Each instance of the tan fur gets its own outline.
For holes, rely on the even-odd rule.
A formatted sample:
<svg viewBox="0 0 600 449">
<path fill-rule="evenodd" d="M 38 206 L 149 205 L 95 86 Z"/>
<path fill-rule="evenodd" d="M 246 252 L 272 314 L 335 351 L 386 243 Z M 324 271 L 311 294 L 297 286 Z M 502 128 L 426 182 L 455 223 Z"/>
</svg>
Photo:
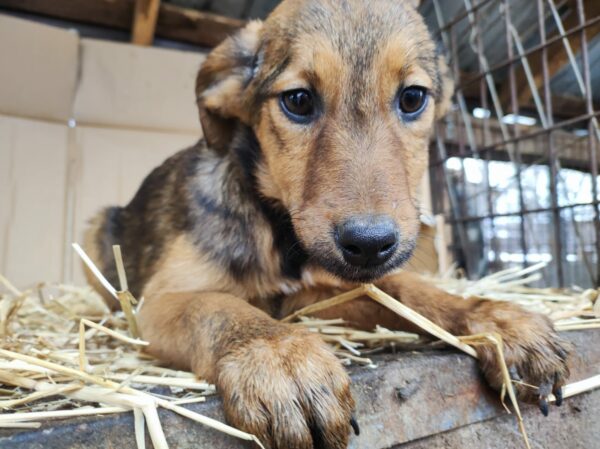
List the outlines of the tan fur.
<svg viewBox="0 0 600 449">
<path fill-rule="evenodd" d="M 159 296 L 163 294 L 194 291 L 216 291 L 233 295 L 240 297 L 255 298 L 267 297 L 281 291 L 281 277 L 276 275 L 275 268 L 278 264 L 278 254 L 272 253 L 272 273 L 242 285 L 234 279 L 224 270 L 202 256 L 184 234 L 176 238 L 160 260 L 155 275 L 149 279 L 143 291 L 142 296 Z M 289 286 L 290 289 L 301 287 L 297 282 Z M 269 245 L 266 241 L 265 247 Z"/>
</svg>

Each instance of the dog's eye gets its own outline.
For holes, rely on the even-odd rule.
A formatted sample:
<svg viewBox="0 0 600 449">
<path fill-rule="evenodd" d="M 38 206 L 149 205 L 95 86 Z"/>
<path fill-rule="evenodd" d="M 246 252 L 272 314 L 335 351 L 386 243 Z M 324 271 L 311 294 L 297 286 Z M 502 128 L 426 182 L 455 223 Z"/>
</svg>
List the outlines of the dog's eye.
<svg viewBox="0 0 600 449">
<path fill-rule="evenodd" d="M 401 90 L 398 100 L 398 106 L 401 112 L 411 118 L 415 118 L 425 107 L 427 100 L 427 91 L 425 88 L 417 86 L 410 86 Z"/>
<path fill-rule="evenodd" d="M 291 119 L 298 122 L 305 123 L 313 116 L 315 109 L 313 96 L 311 92 L 305 89 L 298 89 L 285 92 L 281 95 L 281 104 L 284 111 Z"/>
</svg>

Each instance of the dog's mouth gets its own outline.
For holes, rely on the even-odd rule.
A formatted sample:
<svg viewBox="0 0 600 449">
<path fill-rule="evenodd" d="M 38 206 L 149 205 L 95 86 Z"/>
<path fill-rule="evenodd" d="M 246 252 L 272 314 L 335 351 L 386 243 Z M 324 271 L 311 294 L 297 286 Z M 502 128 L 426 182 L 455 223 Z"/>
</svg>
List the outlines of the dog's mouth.
<svg viewBox="0 0 600 449">
<path fill-rule="evenodd" d="M 363 264 L 359 264 L 351 263 L 352 259 L 348 260 L 344 255 L 342 251 L 308 251 L 312 255 L 311 259 L 316 262 L 323 268 L 340 279 L 351 282 L 367 283 L 374 282 L 393 271 L 403 266 L 411 257 L 416 246 L 416 241 L 412 240 L 403 242 L 396 248 L 394 253 L 385 262 L 369 261 Z"/>
<path fill-rule="evenodd" d="M 416 237 L 410 228 L 402 227 L 389 214 L 354 214 L 342 220 L 337 220 L 331 225 L 331 221 L 319 220 L 318 216 L 311 219 L 303 217 L 298 227 L 294 226 L 299 245 L 304 248 L 305 261 L 312 265 L 317 265 L 343 281 L 362 283 L 374 282 L 405 264 L 411 257 L 416 247 Z M 301 219 L 297 214 L 296 219 Z M 324 232 L 324 227 L 329 230 Z"/>
</svg>

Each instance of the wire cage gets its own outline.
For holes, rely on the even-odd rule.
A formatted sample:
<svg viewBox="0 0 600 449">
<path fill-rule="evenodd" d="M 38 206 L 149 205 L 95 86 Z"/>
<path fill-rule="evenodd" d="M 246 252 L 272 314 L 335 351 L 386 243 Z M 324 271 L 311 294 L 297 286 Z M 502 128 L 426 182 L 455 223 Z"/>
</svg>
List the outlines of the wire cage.
<svg viewBox="0 0 600 449">
<path fill-rule="evenodd" d="M 454 108 L 436 130 L 436 137 L 430 148 L 430 176 L 433 195 L 433 212 L 442 218 L 452 237 L 449 252 L 469 277 L 477 278 L 502 269 L 546 264 L 539 284 L 545 286 L 599 286 L 600 223 L 598 173 L 600 134 L 598 123 L 600 104 L 600 0 L 423 0 L 421 10 L 430 28 L 447 54 L 456 85 Z"/>
</svg>

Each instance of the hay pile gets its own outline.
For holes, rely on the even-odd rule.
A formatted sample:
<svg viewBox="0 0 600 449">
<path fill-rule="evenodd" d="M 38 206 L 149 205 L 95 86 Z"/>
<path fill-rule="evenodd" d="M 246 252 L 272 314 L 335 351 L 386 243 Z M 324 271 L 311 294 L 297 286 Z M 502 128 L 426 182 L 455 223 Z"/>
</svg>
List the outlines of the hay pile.
<svg viewBox="0 0 600 449">
<path fill-rule="evenodd" d="M 146 428 L 156 449 L 167 449 L 167 445 L 157 412 L 158 407 L 167 408 L 190 419 L 243 439 L 258 442 L 255 437 L 183 408 L 182 404 L 200 402 L 216 391 L 213 386 L 195 378 L 193 374 L 164 368 L 142 352 L 147 343 L 133 337 L 131 313 L 111 313 L 100 298 L 91 288 L 57 284 L 37 286 L 21 292 L 0 275 L 0 337 L 2 341 L 0 352 L 0 427 L 19 428 L 40 426 L 42 421 L 67 417 L 113 413 L 134 412 L 135 436 L 139 448 L 143 448 Z M 378 328 L 371 333 L 348 328 L 342 320 L 318 320 L 306 317 L 317 310 L 348 301 L 359 295 L 367 295 L 446 342 L 476 357 L 471 344 L 494 344 L 502 361 L 501 341 L 491 334 L 465 340 L 451 335 L 371 285 L 365 286 L 300 311 L 287 319 L 322 335 L 344 362 L 374 366 L 368 355 L 386 348 L 418 348 L 426 344 L 418 335 Z M 453 293 L 465 296 L 477 295 L 496 300 L 514 301 L 530 309 L 548 314 L 562 330 L 600 327 L 598 290 L 562 291 L 529 288 L 524 285 L 537 279 L 541 265 L 524 270 L 510 269 L 475 282 L 448 275 L 436 278 L 434 283 Z M 587 383 L 568 387 L 565 397 L 598 386 L 598 378 Z M 520 420 L 520 415 L 507 372 L 506 391 Z"/>
</svg>

